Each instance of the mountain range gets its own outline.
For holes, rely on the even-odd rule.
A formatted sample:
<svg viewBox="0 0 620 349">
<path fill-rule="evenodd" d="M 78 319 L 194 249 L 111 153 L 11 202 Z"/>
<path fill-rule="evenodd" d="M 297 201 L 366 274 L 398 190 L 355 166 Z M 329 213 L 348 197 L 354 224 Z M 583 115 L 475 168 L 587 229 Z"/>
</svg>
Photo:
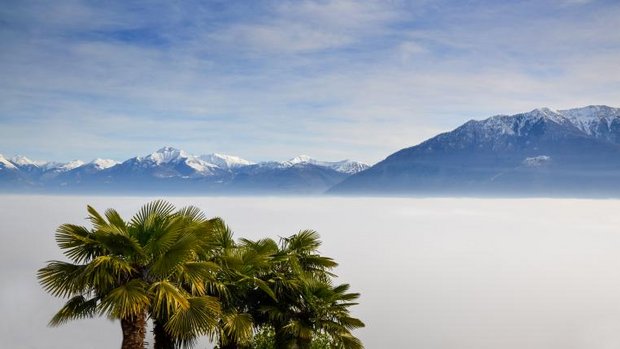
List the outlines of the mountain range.
<svg viewBox="0 0 620 349">
<path fill-rule="evenodd" d="M 303 155 L 281 162 L 275 161 L 256 163 L 238 157 L 216 153 L 196 156 L 172 147 L 164 147 L 148 155 L 134 157 L 122 162 L 105 159 L 97 159 L 88 163 L 78 160 L 65 163 L 33 161 L 22 155 L 7 159 L 0 154 L 0 190 L 7 192 L 65 192 L 126 193 L 175 192 L 187 194 L 234 194 L 291 193 L 304 194 L 321 193 L 350 175 L 368 168 L 367 164 L 349 160 L 335 162 L 319 161 Z"/>
<path fill-rule="evenodd" d="M 286 161 L 253 162 L 234 156 L 214 154 L 196 156 L 175 148 L 164 147 L 149 155 L 134 157 L 122 162 L 100 159 L 85 163 L 78 160 L 66 163 L 32 161 L 22 156 L 7 158 L 0 155 L 0 191 L 11 192 L 176 193 L 203 195 L 216 194 L 312 194 L 325 193 L 337 195 L 472 196 L 523 196 L 620 197 L 620 109 L 601 105 L 563 110 L 541 108 L 513 115 L 496 115 L 483 120 L 471 120 L 451 131 L 437 135 L 417 145 L 397 151 L 373 166 L 350 160 L 334 162 L 319 161 L 302 155 Z"/>
<path fill-rule="evenodd" d="M 620 109 L 606 106 L 589 106 L 567 110 L 555 110 L 544 108 L 514 115 L 498 115 L 482 120 L 471 120 L 450 132 L 440 134 L 415 146 L 400 150 L 366 170 L 351 176 L 331 188 L 329 192 L 335 194 L 422 195 L 441 196 L 445 195 L 484 196 L 577 196 L 620 197 Z"/>
</svg>

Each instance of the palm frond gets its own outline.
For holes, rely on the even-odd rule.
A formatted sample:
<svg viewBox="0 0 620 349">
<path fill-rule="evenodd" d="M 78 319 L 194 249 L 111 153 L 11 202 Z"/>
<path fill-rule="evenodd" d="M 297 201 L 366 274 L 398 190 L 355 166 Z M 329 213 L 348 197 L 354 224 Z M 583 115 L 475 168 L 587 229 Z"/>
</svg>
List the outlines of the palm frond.
<svg viewBox="0 0 620 349">
<path fill-rule="evenodd" d="M 165 253 L 176 243 L 183 232 L 180 218 L 166 217 L 161 219 L 156 226 L 149 227 L 150 231 L 148 241 L 146 242 L 145 249 L 146 253 L 156 258 L 157 258 Z"/>
<path fill-rule="evenodd" d="M 86 227 L 70 224 L 63 224 L 57 228 L 55 236 L 57 244 L 66 256 L 76 263 L 81 263 L 89 260 L 102 252 L 101 247 L 97 241 L 93 239 L 92 233 Z"/>
<path fill-rule="evenodd" d="M 153 233 L 161 230 L 161 224 L 167 220 L 176 208 L 168 202 L 161 200 L 156 200 L 143 205 L 140 209 L 130 220 L 129 229 L 131 235 L 135 237 L 142 246 L 146 245 L 149 239 L 153 238 Z"/>
<path fill-rule="evenodd" d="M 125 284 L 113 289 L 105 295 L 100 304 L 100 311 L 103 313 L 108 313 L 114 318 L 123 318 L 135 316 L 147 311 L 150 304 L 150 299 L 146 288 L 147 284 L 143 280 L 133 279 Z"/>
<path fill-rule="evenodd" d="M 179 237 L 172 246 L 167 249 L 165 253 L 157 258 L 150 267 L 149 274 L 157 278 L 166 277 L 173 273 L 178 266 L 190 260 L 194 254 L 194 252 L 196 241 L 196 237 L 191 234 L 186 234 Z"/>
<path fill-rule="evenodd" d="M 337 336 L 332 337 L 333 338 L 335 337 L 335 341 L 340 344 L 341 344 L 344 349 L 364 349 L 364 347 L 362 343 L 358 338 L 347 332 L 348 333 L 342 333 Z"/>
<path fill-rule="evenodd" d="M 216 282 L 215 273 L 221 269 L 220 266 L 212 262 L 201 261 L 197 262 L 191 261 L 180 264 L 177 268 L 175 279 L 180 281 L 184 285 L 190 288 L 192 294 L 199 295 L 203 295 L 207 292 L 206 287 L 208 282 Z"/>
<path fill-rule="evenodd" d="M 312 230 L 303 230 L 294 235 L 284 239 L 285 245 L 288 250 L 302 252 L 308 252 L 317 251 L 321 244 L 320 235 L 316 231 Z"/>
<path fill-rule="evenodd" d="M 96 231 L 92 235 L 93 239 L 97 241 L 100 247 L 104 248 L 109 254 L 120 255 L 130 258 L 141 258 L 144 254 L 143 250 L 137 240 L 128 234 L 127 231 L 115 226 L 106 226 L 108 227 L 103 227 Z"/>
<path fill-rule="evenodd" d="M 156 200 L 146 204 L 141 207 L 139 211 L 131 220 L 131 224 L 138 226 L 143 224 L 147 221 L 150 216 L 159 216 L 161 217 L 170 215 L 174 212 L 175 208 L 172 204 L 166 201 L 162 200 Z"/>
<path fill-rule="evenodd" d="M 157 317 L 164 317 L 176 311 L 185 311 L 190 306 L 188 300 L 189 294 L 168 281 L 164 280 L 152 284 L 149 289 L 149 292 L 152 297 L 152 312 Z"/>
<path fill-rule="evenodd" d="M 232 339 L 236 343 L 246 343 L 252 338 L 253 334 L 254 323 L 253 319 L 251 315 L 247 313 L 238 313 L 230 313 L 222 315 L 223 329 L 227 339 Z"/>
<path fill-rule="evenodd" d="M 88 205 L 87 206 L 87 210 L 89 214 L 88 218 L 92 225 L 95 230 L 108 225 L 108 223 L 92 206 Z"/>
<path fill-rule="evenodd" d="M 192 338 L 197 334 L 210 334 L 216 327 L 221 309 L 220 304 L 216 297 L 204 296 L 199 297 L 192 297 L 188 299 L 189 307 L 182 309 L 176 309 L 168 321 L 165 326 L 166 330 L 172 335 L 178 338 Z"/>
<path fill-rule="evenodd" d="M 200 208 L 193 206 L 187 206 L 178 210 L 176 214 L 179 216 L 182 216 L 196 222 L 201 222 L 206 220 L 206 216 L 205 215 Z"/>
<path fill-rule="evenodd" d="M 115 287 L 123 280 L 127 279 L 130 275 L 136 271 L 134 267 L 126 260 L 121 257 L 110 255 L 96 257 L 88 264 L 84 267 L 83 277 L 90 286 L 97 290 L 107 290 Z"/>
<path fill-rule="evenodd" d="M 127 233 L 127 224 L 125 221 L 116 210 L 112 209 L 107 209 L 105 212 L 105 216 L 107 219 L 110 225 L 117 227 L 119 232 Z"/>
<path fill-rule="evenodd" d="M 58 261 L 49 261 L 47 266 L 38 270 L 37 277 L 44 290 L 52 295 L 56 297 L 61 297 L 65 298 L 86 292 L 91 286 L 87 281 L 83 274 L 87 266 Z"/>
<path fill-rule="evenodd" d="M 229 227 L 225 225 L 224 221 L 220 218 L 215 218 L 208 221 L 214 234 L 213 239 L 213 246 L 222 250 L 227 249 L 231 249 L 236 247 L 236 243 L 233 237 L 233 232 Z"/>
<path fill-rule="evenodd" d="M 53 327 L 61 325 L 71 320 L 94 317 L 97 313 L 97 306 L 98 298 L 87 299 L 82 295 L 77 295 L 67 301 L 63 307 L 55 314 L 48 325 Z"/>
</svg>

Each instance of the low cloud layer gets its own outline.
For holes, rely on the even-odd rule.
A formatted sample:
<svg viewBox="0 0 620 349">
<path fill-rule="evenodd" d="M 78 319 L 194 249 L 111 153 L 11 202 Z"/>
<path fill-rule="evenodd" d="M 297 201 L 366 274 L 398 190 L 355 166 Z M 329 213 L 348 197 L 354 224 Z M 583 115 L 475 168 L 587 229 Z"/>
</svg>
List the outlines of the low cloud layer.
<svg viewBox="0 0 620 349">
<path fill-rule="evenodd" d="M 307 228 L 318 230 L 323 240 L 322 253 L 335 258 L 340 264 L 335 273 L 363 296 L 353 313 L 365 321 L 367 327 L 356 332 L 368 348 L 410 348 L 543 349 L 550 348 L 593 349 L 614 348 L 620 346 L 620 261 L 617 256 L 620 246 L 618 200 L 534 200 L 327 198 L 171 198 L 176 205 L 197 205 L 209 215 L 223 217 L 238 237 L 256 238 L 286 236 Z M 7 348 L 117 348 L 121 337 L 119 324 L 102 318 L 76 321 L 58 328 L 47 328 L 46 324 L 62 302 L 44 293 L 36 282 L 35 273 L 47 260 L 62 258 L 53 238 L 55 228 L 62 223 L 87 224 L 85 206 L 91 204 L 101 210 L 114 206 L 127 218 L 150 198 L 2 196 L 0 202 L 0 231 L 4 232 L 0 263 L 0 311 L 0 337 Z"/>
</svg>

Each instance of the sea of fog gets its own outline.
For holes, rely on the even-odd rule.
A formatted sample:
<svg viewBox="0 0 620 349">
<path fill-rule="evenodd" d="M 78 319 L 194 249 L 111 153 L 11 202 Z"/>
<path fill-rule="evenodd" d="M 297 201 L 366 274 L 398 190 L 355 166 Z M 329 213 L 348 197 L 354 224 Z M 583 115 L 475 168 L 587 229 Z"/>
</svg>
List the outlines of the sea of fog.
<svg viewBox="0 0 620 349">
<path fill-rule="evenodd" d="M 321 252 L 335 258 L 340 264 L 336 271 L 342 282 L 351 283 L 353 291 L 362 292 L 361 303 L 353 313 L 367 323 L 367 327 L 356 332 L 368 348 L 465 349 L 620 348 L 620 200 L 509 199 L 299 198 L 201 198 L 168 197 L 175 205 L 197 205 L 210 215 L 223 217 L 238 237 L 256 238 L 286 236 L 307 228 L 318 230 L 324 242 Z M 37 283 L 35 273 L 47 260 L 63 258 L 54 242 L 54 230 L 62 223 L 87 224 L 85 206 L 90 204 L 102 210 L 112 206 L 129 218 L 142 204 L 154 198 L 108 197 L 0 196 L 0 346 L 7 348 L 120 348 L 120 325 L 103 318 L 77 321 L 57 328 L 48 328 L 46 323 L 63 302 L 43 292 Z M 209 347 L 203 343 L 198 348 Z"/>
</svg>

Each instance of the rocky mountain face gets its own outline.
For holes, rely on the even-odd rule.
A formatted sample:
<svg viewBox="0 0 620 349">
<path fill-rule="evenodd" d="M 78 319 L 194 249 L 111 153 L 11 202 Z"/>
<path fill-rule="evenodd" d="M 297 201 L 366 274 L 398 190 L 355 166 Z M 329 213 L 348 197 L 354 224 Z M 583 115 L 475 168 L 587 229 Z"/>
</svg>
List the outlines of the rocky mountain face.
<svg viewBox="0 0 620 349">
<path fill-rule="evenodd" d="M 435 195 L 499 195 L 522 196 L 620 196 L 620 109 L 603 106 L 589 106 L 581 108 L 566 110 L 536 109 L 530 112 L 513 115 L 497 115 L 481 121 L 471 120 L 452 131 L 438 135 L 418 145 L 398 151 L 370 168 L 355 174 L 330 189 L 330 193 L 344 194 Z"/>
</svg>

